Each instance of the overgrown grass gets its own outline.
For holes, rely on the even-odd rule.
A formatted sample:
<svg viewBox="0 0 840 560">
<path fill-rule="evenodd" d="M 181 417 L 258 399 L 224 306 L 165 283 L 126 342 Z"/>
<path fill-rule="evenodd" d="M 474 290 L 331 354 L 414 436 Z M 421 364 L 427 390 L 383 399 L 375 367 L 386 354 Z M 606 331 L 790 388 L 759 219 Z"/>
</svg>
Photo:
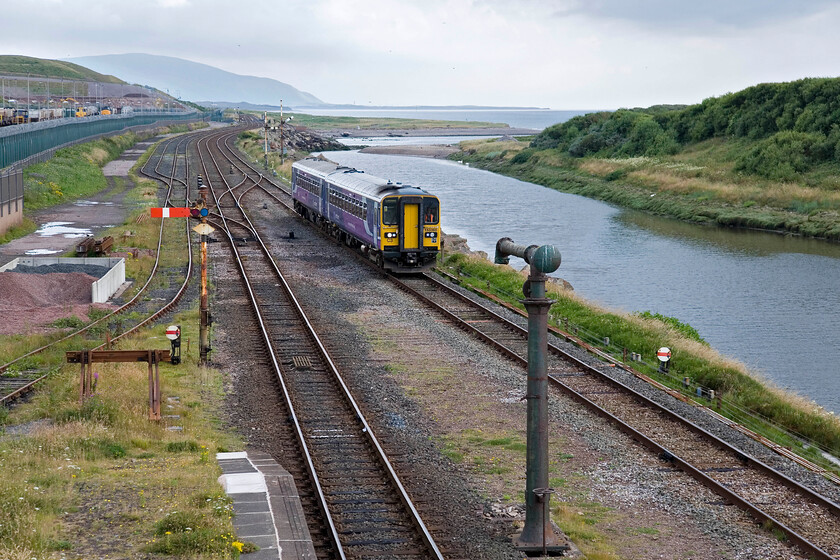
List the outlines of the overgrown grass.
<svg viewBox="0 0 840 560">
<path fill-rule="evenodd" d="M 135 144 L 138 138 L 135 133 L 130 132 L 121 135 L 113 136 L 58 150 L 50 160 L 27 167 L 24 171 L 24 204 L 26 209 L 30 211 L 74 200 L 100 191 L 107 187 L 107 182 L 101 170 L 103 165 L 119 156 L 122 152 Z"/>
<path fill-rule="evenodd" d="M 236 144 L 237 148 L 245 154 L 258 168 L 263 168 L 267 160 L 268 173 L 276 172 L 280 177 L 290 180 L 292 165 L 296 158 L 288 155 L 283 158 L 283 162 L 281 165 L 281 157 L 279 151 L 269 151 L 265 159 L 264 143 L 261 132 L 247 131 L 240 134 Z"/>
<path fill-rule="evenodd" d="M 784 445 L 792 447 L 808 458 L 830 468 L 812 445 L 840 457 L 840 420 L 813 403 L 777 388 L 750 373 L 743 365 L 720 355 L 693 335 L 687 336 L 679 331 L 687 331 L 685 324 L 669 324 L 652 317 L 635 316 L 609 311 L 585 301 L 571 292 L 550 284 L 546 287 L 556 301 L 550 312 L 550 321 L 554 326 L 573 331 L 593 344 L 603 346 L 603 339 L 608 336 L 611 344 L 603 350 L 615 353 L 621 359 L 623 348 L 648 358 L 650 365 L 640 362 L 631 364 L 636 368 L 670 386 L 694 396 L 696 387 L 714 390 L 721 399 L 719 411 Z M 520 308 L 518 301 L 524 276 L 509 267 L 495 266 L 482 259 L 456 254 L 446 258 L 443 268 L 460 277 L 463 284 L 485 291 L 489 290 L 497 296 Z M 673 365 L 668 375 L 661 374 L 656 369 L 654 357 L 658 348 L 664 345 L 671 348 Z M 688 389 L 681 384 L 684 378 L 691 380 Z M 702 400 L 709 406 L 717 407 L 719 403 Z"/>
<path fill-rule="evenodd" d="M 0 466 L 5 474 L 0 483 L 0 557 L 10 557 L 14 551 L 40 555 L 59 548 L 82 551 L 96 539 L 109 540 L 100 531 L 112 532 L 136 543 L 136 549 L 194 555 L 203 558 L 229 558 L 239 556 L 234 552 L 230 502 L 215 481 L 220 472 L 212 456 L 216 451 L 242 447 L 238 439 L 216 429 L 215 414 L 223 395 L 221 373 L 194 365 L 198 355 L 186 354 L 180 366 L 161 365 L 163 397 L 176 397 L 171 411 L 181 416 L 175 421 L 184 431 L 167 431 L 165 422 L 148 421 L 148 382 L 145 364 L 103 364 L 96 367 L 98 378 L 95 395 L 80 405 L 78 398 L 78 367 L 63 367 L 31 401 L 12 410 L 6 423 L 33 426 L 26 436 L 0 436 Z M 130 339 L 124 348 L 153 348 L 162 345 L 157 328 Z M 173 319 L 183 326 L 184 335 L 197 337 L 197 311 Z M 191 525 L 173 529 L 175 519 L 189 519 Z M 80 536 L 72 529 L 80 523 L 88 527 Z M 172 534 L 160 533 L 163 526 Z"/>
<path fill-rule="evenodd" d="M 37 224 L 29 218 L 24 217 L 21 223 L 10 228 L 0 237 L 0 244 L 4 244 L 16 239 L 32 233 L 37 230 Z"/>
</svg>

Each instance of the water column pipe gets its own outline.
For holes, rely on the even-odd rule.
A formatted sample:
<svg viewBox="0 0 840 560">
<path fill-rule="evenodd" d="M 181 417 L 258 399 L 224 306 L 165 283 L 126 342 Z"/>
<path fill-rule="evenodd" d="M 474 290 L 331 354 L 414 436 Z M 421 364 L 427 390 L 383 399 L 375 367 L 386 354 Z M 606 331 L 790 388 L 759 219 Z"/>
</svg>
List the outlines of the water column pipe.
<svg viewBox="0 0 840 560">
<path fill-rule="evenodd" d="M 549 508 L 545 502 L 553 491 L 548 485 L 548 423 L 547 390 L 547 338 L 548 312 L 554 301 L 547 298 L 545 290 L 546 274 L 557 270 L 562 262 L 559 249 L 552 245 L 518 245 L 509 238 L 502 238 L 497 242 L 494 263 L 499 264 L 508 264 L 510 255 L 522 258 L 530 265 L 530 273 L 522 288 L 525 299 L 520 300 L 525 306 L 528 313 L 528 370 L 526 400 L 527 400 L 526 501 L 526 517 L 523 531 L 515 540 L 517 547 L 524 551 L 540 551 L 560 548 L 560 542 L 550 522 Z"/>
</svg>

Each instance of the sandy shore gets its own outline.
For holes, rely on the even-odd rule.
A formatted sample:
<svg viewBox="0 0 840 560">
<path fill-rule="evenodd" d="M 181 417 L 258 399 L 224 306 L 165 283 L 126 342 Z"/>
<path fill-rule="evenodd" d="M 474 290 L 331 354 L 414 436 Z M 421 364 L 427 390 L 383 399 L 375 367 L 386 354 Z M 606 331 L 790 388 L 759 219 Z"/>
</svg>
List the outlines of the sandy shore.
<svg viewBox="0 0 840 560">
<path fill-rule="evenodd" d="M 318 131 L 319 135 L 335 138 L 341 137 L 348 138 L 394 137 L 455 136 L 518 136 L 539 134 L 539 130 L 519 128 L 502 127 L 498 128 L 478 128 L 470 127 L 466 128 L 443 127 L 439 128 L 405 129 L 359 129 L 353 128 Z"/>
<path fill-rule="evenodd" d="M 445 159 L 451 154 L 459 151 L 459 147 L 446 145 L 405 145 L 403 146 L 372 146 L 361 149 L 361 153 L 393 155 L 401 155 Z"/>
</svg>

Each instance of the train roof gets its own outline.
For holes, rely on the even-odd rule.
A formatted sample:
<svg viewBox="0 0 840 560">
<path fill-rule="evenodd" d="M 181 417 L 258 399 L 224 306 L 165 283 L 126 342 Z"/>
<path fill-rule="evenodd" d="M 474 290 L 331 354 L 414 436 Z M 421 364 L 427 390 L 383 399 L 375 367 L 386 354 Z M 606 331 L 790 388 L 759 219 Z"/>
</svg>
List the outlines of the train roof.
<svg viewBox="0 0 840 560">
<path fill-rule="evenodd" d="M 346 166 L 342 166 L 329 160 L 317 158 L 307 158 L 293 163 L 294 167 L 302 168 L 326 178 L 332 183 L 368 197 L 380 200 L 388 195 L 401 194 L 428 195 L 429 193 L 421 188 L 389 181 Z"/>
</svg>

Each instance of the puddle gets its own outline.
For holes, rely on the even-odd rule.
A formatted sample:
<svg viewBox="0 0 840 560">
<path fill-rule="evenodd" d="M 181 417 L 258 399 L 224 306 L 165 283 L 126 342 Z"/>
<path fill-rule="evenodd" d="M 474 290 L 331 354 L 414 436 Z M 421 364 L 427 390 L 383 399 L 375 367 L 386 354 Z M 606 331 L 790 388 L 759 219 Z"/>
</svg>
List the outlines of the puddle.
<svg viewBox="0 0 840 560">
<path fill-rule="evenodd" d="M 98 205 L 108 206 L 112 206 L 114 202 L 103 202 L 83 200 L 80 200 L 73 203 L 76 206 L 81 206 L 86 207 Z"/>
<path fill-rule="evenodd" d="M 32 250 L 27 250 L 24 254 L 28 256 L 47 255 L 53 254 L 62 252 L 58 250 L 42 249 L 34 249 Z"/>
<path fill-rule="evenodd" d="M 50 237 L 60 235 L 68 239 L 85 237 L 92 234 L 91 230 L 87 228 L 82 228 L 66 227 L 75 222 L 48 222 L 35 232 L 37 234 L 42 237 Z"/>
</svg>

